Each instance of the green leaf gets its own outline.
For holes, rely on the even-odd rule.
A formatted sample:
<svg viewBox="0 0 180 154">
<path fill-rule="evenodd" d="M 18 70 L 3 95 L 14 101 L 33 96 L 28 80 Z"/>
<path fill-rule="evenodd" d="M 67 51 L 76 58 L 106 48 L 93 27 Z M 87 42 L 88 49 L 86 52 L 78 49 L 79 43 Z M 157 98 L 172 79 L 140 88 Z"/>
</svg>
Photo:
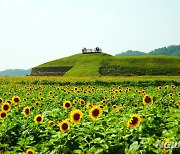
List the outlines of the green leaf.
<svg viewBox="0 0 180 154">
<path fill-rule="evenodd" d="M 96 149 L 98 150 L 94 153 L 97 154 L 103 153 L 103 149 Z"/>
<path fill-rule="evenodd" d="M 79 141 L 80 141 L 80 142 L 84 140 L 84 137 L 80 136 L 76 139 Z"/>
<path fill-rule="evenodd" d="M 102 143 L 102 139 L 100 138 L 96 138 L 91 142 L 96 143 L 100 143 L 98 144 Z"/>
<path fill-rule="evenodd" d="M 82 150 L 78 149 L 79 150 L 74 150 L 73 153 L 77 154 L 81 154 L 82 152 Z"/>
<path fill-rule="evenodd" d="M 138 142 L 136 141 L 131 144 L 129 149 L 135 151 L 137 151 L 139 148 Z"/>
</svg>

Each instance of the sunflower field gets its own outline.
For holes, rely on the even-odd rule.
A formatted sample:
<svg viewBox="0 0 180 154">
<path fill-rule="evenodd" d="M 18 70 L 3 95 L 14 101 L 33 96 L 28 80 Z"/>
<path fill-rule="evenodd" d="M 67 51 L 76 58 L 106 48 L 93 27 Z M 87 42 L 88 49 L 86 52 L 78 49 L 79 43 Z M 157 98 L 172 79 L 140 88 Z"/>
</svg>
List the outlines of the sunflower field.
<svg viewBox="0 0 180 154">
<path fill-rule="evenodd" d="M 75 85 L 71 84 L 67 85 L 53 84 L 48 83 L 44 84 L 37 82 L 27 82 L 22 80 L 21 82 L 9 82 L 1 81 L 0 86 L 0 153 L 14 154 L 18 153 L 35 154 L 33 153 L 43 154 L 74 153 L 78 154 L 85 153 L 93 154 L 104 153 L 131 153 L 129 154 L 138 153 L 180 153 L 180 90 L 179 86 L 171 84 L 154 86 L 132 86 L 113 84 L 110 85 L 88 84 Z"/>
</svg>

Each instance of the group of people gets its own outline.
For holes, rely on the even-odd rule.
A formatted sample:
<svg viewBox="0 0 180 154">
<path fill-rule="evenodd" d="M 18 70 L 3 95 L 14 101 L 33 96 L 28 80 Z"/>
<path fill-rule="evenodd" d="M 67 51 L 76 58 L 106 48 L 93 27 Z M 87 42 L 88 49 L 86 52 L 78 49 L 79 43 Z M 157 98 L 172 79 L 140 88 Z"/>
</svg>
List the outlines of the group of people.
<svg viewBox="0 0 180 154">
<path fill-rule="evenodd" d="M 102 49 L 98 47 L 97 47 L 93 49 L 91 49 L 83 48 L 82 51 L 83 54 L 86 53 L 101 52 L 102 52 Z"/>
</svg>

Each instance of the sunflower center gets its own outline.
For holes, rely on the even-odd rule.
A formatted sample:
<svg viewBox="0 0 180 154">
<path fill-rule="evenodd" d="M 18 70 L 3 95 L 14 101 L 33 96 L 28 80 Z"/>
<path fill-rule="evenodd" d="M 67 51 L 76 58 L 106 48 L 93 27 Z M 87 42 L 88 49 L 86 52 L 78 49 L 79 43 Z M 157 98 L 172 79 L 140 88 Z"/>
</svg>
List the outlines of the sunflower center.
<svg viewBox="0 0 180 154">
<path fill-rule="evenodd" d="M 7 111 L 9 108 L 9 106 L 8 105 L 4 105 L 3 108 L 3 109 Z"/>
<path fill-rule="evenodd" d="M 7 103 L 11 104 L 11 101 L 8 100 Z"/>
<path fill-rule="evenodd" d="M 32 151 L 28 151 L 28 153 L 26 154 L 33 154 L 33 152 Z"/>
<path fill-rule="evenodd" d="M 37 122 L 39 122 L 43 119 L 41 117 L 37 117 Z"/>
<path fill-rule="evenodd" d="M 29 108 L 28 110 L 27 108 L 25 111 L 26 114 L 29 114 L 30 112 Z"/>
<path fill-rule="evenodd" d="M 2 99 L 0 99 L 0 103 L 2 103 Z"/>
<path fill-rule="evenodd" d="M 70 103 L 66 103 L 65 105 L 67 108 L 70 107 Z"/>
<path fill-rule="evenodd" d="M 114 110 L 117 106 L 115 105 L 113 106 Z"/>
<path fill-rule="evenodd" d="M 145 101 L 146 103 L 150 103 L 151 102 L 151 98 L 147 96 L 146 95 Z"/>
<path fill-rule="evenodd" d="M 67 123 L 63 123 L 62 125 L 62 129 L 65 130 L 69 129 L 68 128 L 68 127 Z"/>
<path fill-rule="evenodd" d="M 14 102 L 19 102 L 19 99 L 18 98 L 14 98 Z"/>
<path fill-rule="evenodd" d="M 74 120 L 79 120 L 80 118 L 80 114 L 76 113 L 75 115 L 74 113 Z"/>
<path fill-rule="evenodd" d="M 99 115 L 99 110 L 98 109 L 94 109 L 92 112 L 92 115 L 96 117 L 97 116 Z"/>
<path fill-rule="evenodd" d="M 6 117 L 6 113 L 2 112 L 4 113 L 1 113 L 1 117 L 4 118 Z"/>
<path fill-rule="evenodd" d="M 129 124 L 136 124 L 138 122 L 138 118 L 136 117 L 132 117 L 131 123 Z"/>
</svg>

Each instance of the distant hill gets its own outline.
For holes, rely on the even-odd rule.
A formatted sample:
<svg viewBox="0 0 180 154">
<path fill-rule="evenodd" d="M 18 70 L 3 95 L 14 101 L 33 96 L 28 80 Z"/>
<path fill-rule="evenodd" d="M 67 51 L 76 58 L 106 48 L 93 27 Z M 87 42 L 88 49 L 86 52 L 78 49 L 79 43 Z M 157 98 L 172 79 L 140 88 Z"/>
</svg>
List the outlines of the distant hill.
<svg viewBox="0 0 180 154">
<path fill-rule="evenodd" d="M 8 70 L 0 71 L 0 76 L 23 76 L 30 75 L 31 71 L 31 69 L 26 70 L 22 69 L 6 69 Z"/>
<path fill-rule="evenodd" d="M 62 58 L 45 63 L 38 66 L 32 69 L 31 75 L 43 76 L 54 75 L 58 75 L 78 77 L 81 76 L 87 77 L 98 76 L 131 76 L 138 75 L 136 76 L 149 75 L 180 75 L 180 57 L 172 56 L 149 56 L 151 55 L 145 56 L 115 56 L 109 55 L 105 53 L 96 53 L 92 54 L 78 54 L 67 57 Z"/>
<path fill-rule="evenodd" d="M 180 45 L 171 45 L 171 46 L 159 48 L 154 50 L 147 53 L 146 53 L 139 51 L 135 51 L 129 50 L 125 52 L 123 52 L 119 54 L 115 55 L 118 56 L 135 56 L 150 55 L 161 55 L 176 56 L 180 56 Z"/>
<path fill-rule="evenodd" d="M 180 45 L 171 45 L 171 46 L 160 48 L 154 50 L 150 52 L 149 51 L 149 55 L 163 55 L 176 56 L 180 56 Z"/>
<path fill-rule="evenodd" d="M 127 50 L 129 51 L 123 52 L 122 53 L 115 55 L 118 56 L 139 56 L 146 55 L 148 54 L 143 52 L 137 51 Z"/>
</svg>

